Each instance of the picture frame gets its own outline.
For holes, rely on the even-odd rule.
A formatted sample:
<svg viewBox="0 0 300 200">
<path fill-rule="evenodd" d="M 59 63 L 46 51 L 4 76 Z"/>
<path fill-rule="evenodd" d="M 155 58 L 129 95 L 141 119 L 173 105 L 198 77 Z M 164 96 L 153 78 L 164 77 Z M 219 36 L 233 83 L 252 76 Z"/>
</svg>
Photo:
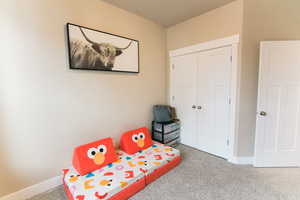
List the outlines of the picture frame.
<svg viewBox="0 0 300 200">
<path fill-rule="evenodd" d="M 107 71 L 114 72 L 135 73 L 139 73 L 140 69 L 139 50 L 139 41 L 137 40 L 114 34 L 70 23 L 66 23 L 67 35 L 68 51 L 69 65 L 70 69 L 75 70 L 86 70 Z"/>
</svg>

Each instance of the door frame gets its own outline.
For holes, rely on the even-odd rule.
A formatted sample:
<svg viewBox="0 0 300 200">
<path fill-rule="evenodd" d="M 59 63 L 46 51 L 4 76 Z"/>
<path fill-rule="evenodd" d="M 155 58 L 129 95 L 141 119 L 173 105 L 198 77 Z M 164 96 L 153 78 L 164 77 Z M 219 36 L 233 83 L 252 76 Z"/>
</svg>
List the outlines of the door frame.
<svg viewBox="0 0 300 200">
<path fill-rule="evenodd" d="M 171 58 L 188 54 L 193 53 L 231 46 L 232 50 L 232 59 L 231 72 L 230 95 L 230 117 L 229 134 L 228 138 L 229 146 L 228 144 L 229 149 L 227 159 L 229 162 L 236 163 L 237 157 L 237 146 L 238 136 L 239 114 L 239 101 L 240 79 L 240 47 L 240 35 L 234 35 L 229 37 L 224 38 L 210 41 L 174 50 L 169 51 L 169 59 L 170 63 L 169 74 L 169 103 L 172 104 L 173 95 L 172 92 L 172 79 L 173 81 L 172 73 L 173 63 L 171 62 Z"/>
</svg>

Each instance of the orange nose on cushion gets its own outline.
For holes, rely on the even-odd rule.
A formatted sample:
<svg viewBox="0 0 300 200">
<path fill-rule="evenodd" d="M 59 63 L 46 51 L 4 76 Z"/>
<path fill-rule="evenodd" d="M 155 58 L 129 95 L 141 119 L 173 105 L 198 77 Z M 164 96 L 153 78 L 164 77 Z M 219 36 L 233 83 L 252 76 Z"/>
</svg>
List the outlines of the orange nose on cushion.
<svg viewBox="0 0 300 200">
<path fill-rule="evenodd" d="M 129 131 L 125 133 L 121 136 L 120 146 L 123 151 L 129 154 L 133 154 L 144 149 L 146 149 L 150 147 L 153 143 L 152 138 L 151 140 L 151 135 L 148 129 L 144 127 L 145 128 L 140 128 L 135 130 Z"/>
<path fill-rule="evenodd" d="M 117 155 L 114 148 L 112 138 L 105 138 L 94 142 L 76 147 L 73 154 L 73 165 L 74 167 L 78 172 L 81 176 L 85 175 L 95 170 L 114 162 L 118 159 Z"/>
</svg>

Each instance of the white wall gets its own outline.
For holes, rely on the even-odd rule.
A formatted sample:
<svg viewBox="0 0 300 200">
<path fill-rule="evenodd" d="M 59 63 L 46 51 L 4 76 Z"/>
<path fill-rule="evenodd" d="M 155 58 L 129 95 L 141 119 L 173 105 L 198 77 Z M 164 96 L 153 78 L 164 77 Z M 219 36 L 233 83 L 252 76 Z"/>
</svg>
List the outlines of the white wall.
<svg viewBox="0 0 300 200">
<path fill-rule="evenodd" d="M 69 166 L 71 162 L 72 150 L 75 146 L 106 137 L 117 139 L 123 131 L 147 125 L 148 126 L 152 117 L 151 112 L 152 104 L 166 103 L 165 66 L 166 57 L 165 38 L 165 31 L 161 26 L 98 0 L 28 0 L 24 1 L 14 0 L 1 0 L 0 13 L 1 28 L 0 35 L 1 41 L 0 94 L 0 196 L 10 193 L 60 174 L 61 168 Z M 66 42 L 64 26 L 68 21 L 73 23 L 132 38 L 140 41 L 140 74 L 135 74 L 69 70 L 67 63 Z"/>
<path fill-rule="evenodd" d="M 172 50 L 200 43 L 222 38 L 231 36 L 237 34 L 242 34 L 243 12 L 243 0 L 237 0 L 233 2 L 219 8 L 210 11 L 202 15 L 195 17 L 183 22 L 173 26 L 167 28 L 167 46 L 168 50 Z"/>
<path fill-rule="evenodd" d="M 240 68 L 241 74 L 240 81 L 239 110 L 238 137 L 236 156 L 245 157 L 251 157 L 254 153 L 254 147 L 256 120 L 257 88 L 258 84 L 259 56 L 259 42 L 265 40 L 300 40 L 300 25 L 299 27 L 300 17 L 299 12 L 300 4 L 300 0 L 288 0 L 284 1 L 280 0 L 238 0 L 231 3 L 171 27 L 167 29 L 167 49 L 172 50 L 199 43 L 225 37 L 236 34 L 241 34 L 240 55 Z"/>
<path fill-rule="evenodd" d="M 300 4 L 300 0 L 244 0 L 244 8 L 243 37 L 242 60 L 241 83 L 240 115 L 239 134 L 239 156 L 252 156 L 254 152 L 255 129 L 256 123 L 257 88 L 258 86 L 259 56 L 259 47 L 260 41 L 269 40 L 300 40 L 300 16 L 299 12 Z"/>
<path fill-rule="evenodd" d="M 73 146 L 109 136 L 116 140 L 122 131 L 150 124 L 151 116 L 151 108 L 153 104 L 166 102 L 166 84 L 168 80 L 165 66 L 166 60 L 166 42 L 169 50 L 236 34 L 242 34 L 241 91 L 238 156 L 253 156 L 257 87 L 259 40 L 283 40 L 300 39 L 298 0 L 273 0 L 239 0 L 167 29 L 167 42 L 165 32 L 161 26 L 98 0 L 29 0 L 25 1 L 11 0 L 3 0 L 0 7 L 1 42 L 0 55 L 0 160 L 0 196 L 10 193 L 60 174 L 60 169 L 70 165 Z M 78 24 L 140 40 L 140 74 L 132 74 L 86 71 L 74 71 L 68 69 L 64 27 L 67 22 Z"/>
<path fill-rule="evenodd" d="M 193 18 L 186 21 L 170 27 L 167 30 L 167 49 L 172 50 L 185 47 L 187 46 L 209 41 L 223 38 L 239 34 L 242 39 L 243 32 L 243 13 L 244 9 L 243 5 L 244 1 L 242 0 L 238 0 L 219 8 L 215 9 L 204 14 Z M 239 149 L 244 147 L 240 145 L 234 153 L 236 157 L 239 151 L 244 151 Z M 239 54 L 241 54 L 242 40 L 239 46 Z M 239 67 L 239 71 L 241 67 L 241 61 L 239 57 Z M 240 131 L 237 132 L 237 137 L 239 137 Z M 239 119 L 237 116 L 237 120 Z M 236 123 L 239 124 L 239 122 Z M 238 146 L 238 144 L 235 145 Z"/>
</svg>

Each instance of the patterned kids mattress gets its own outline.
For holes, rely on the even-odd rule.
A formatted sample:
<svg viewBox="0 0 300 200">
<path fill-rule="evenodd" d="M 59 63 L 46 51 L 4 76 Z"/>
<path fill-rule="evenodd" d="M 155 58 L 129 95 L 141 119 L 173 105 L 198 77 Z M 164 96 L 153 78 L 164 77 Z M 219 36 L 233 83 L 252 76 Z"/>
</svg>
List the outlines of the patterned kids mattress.
<svg viewBox="0 0 300 200">
<path fill-rule="evenodd" d="M 122 151 L 117 151 L 119 158 L 119 160 L 84 176 L 80 176 L 73 167 L 64 170 L 64 183 L 68 188 L 74 199 L 94 200 L 105 199 L 109 199 L 116 194 L 123 190 L 152 172 L 156 169 L 171 161 L 180 155 L 179 151 L 173 148 L 155 142 L 152 146 L 145 150 L 129 155 Z"/>
<path fill-rule="evenodd" d="M 171 161 L 175 158 L 179 156 L 180 156 L 180 152 L 177 150 L 171 147 L 158 143 L 155 142 L 152 146 L 147 149 L 138 152 L 130 156 L 133 157 L 134 163 L 139 166 L 140 170 L 141 170 L 147 175 L 151 173 L 156 169 L 157 169 Z"/>
</svg>

